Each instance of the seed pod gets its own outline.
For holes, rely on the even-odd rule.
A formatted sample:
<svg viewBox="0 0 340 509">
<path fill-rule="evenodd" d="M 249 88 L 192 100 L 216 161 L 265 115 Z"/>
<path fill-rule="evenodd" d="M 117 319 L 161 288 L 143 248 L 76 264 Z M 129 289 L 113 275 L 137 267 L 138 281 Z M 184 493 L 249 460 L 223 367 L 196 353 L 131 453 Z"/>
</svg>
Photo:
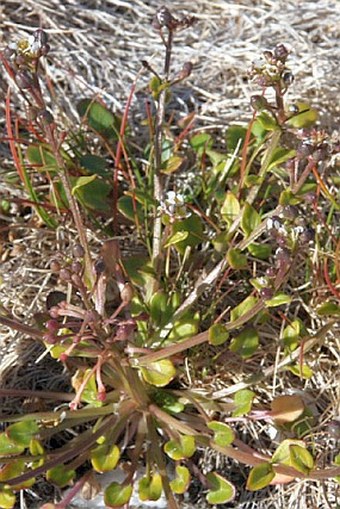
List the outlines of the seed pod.
<svg viewBox="0 0 340 509">
<path fill-rule="evenodd" d="M 73 248 L 72 252 L 74 257 L 77 258 L 83 258 L 85 251 L 84 253 L 84 248 L 81 246 L 82 245 L 78 243 L 74 245 Z"/>
<path fill-rule="evenodd" d="M 34 41 L 38 43 L 39 45 L 39 47 L 41 47 L 47 44 L 48 40 L 48 35 L 43 29 L 39 28 L 33 33 Z"/>
<path fill-rule="evenodd" d="M 276 262 L 276 266 L 281 267 L 289 264 L 291 260 L 290 251 L 287 249 L 283 247 L 279 247 L 276 251 L 275 254 Z"/>
<path fill-rule="evenodd" d="M 156 13 L 154 17 L 152 22 L 152 26 L 156 29 L 160 29 L 164 27 L 168 28 L 172 28 L 172 26 L 175 20 L 170 11 L 164 6 L 162 6 Z"/>
<path fill-rule="evenodd" d="M 259 111 L 270 108 L 270 106 L 266 98 L 260 95 L 252 95 L 250 99 L 250 103 L 252 107 L 255 111 Z"/>
<path fill-rule="evenodd" d="M 72 272 L 76 274 L 80 274 L 81 273 L 83 268 L 82 264 L 78 261 L 73 261 L 71 267 Z"/>
<path fill-rule="evenodd" d="M 301 244 L 308 244 L 314 240 L 315 238 L 315 230 L 312 228 L 305 228 L 299 237 L 299 240 Z"/>
<path fill-rule="evenodd" d="M 262 288 L 260 291 L 260 295 L 263 299 L 267 300 L 272 298 L 274 296 L 274 292 L 272 288 Z"/>
<path fill-rule="evenodd" d="M 54 259 L 52 259 L 50 263 L 50 268 L 52 272 L 57 273 L 60 271 L 61 267 L 61 266 L 58 260 Z"/>
<path fill-rule="evenodd" d="M 134 291 L 132 287 L 129 283 L 125 283 L 125 284 L 120 293 L 120 296 L 123 303 L 128 304 L 132 299 L 134 295 Z"/>
<path fill-rule="evenodd" d="M 32 74 L 27 70 L 25 69 L 20 71 L 16 74 L 15 79 L 17 86 L 22 90 L 26 89 L 30 89 L 32 88 L 34 84 L 34 80 Z"/>
<path fill-rule="evenodd" d="M 103 258 L 101 257 L 97 259 L 94 265 L 94 269 L 97 275 L 104 273 L 106 269 L 106 266 Z"/>
<path fill-rule="evenodd" d="M 289 71 L 285 72 L 284 71 L 282 78 L 283 81 L 286 86 L 290 86 L 293 83 L 294 79 L 294 75 Z"/>
<path fill-rule="evenodd" d="M 72 282 L 74 286 L 78 288 L 83 286 L 83 283 L 81 277 L 77 274 L 72 274 L 71 277 L 71 282 Z"/>
<path fill-rule="evenodd" d="M 277 270 L 272 266 L 271 266 L 266 269 L 266 276 L 270 278 L 274 278 L 276 276 L 277 272 Z"/>
<path fill-rule="evenodd" d="M 54 119 L 53 115 L 47 110 L 45 109 L 38 111 L 37 120 L 39 121 L 44 125 L 50 125 L 54 123 Z"/>
<path fill-rule="evenodd" d="M 297 207 L 293 205 L 288 205 L 283 208 L 282 214 L 285 219 L 291 220 L 295 219 L 298 215 L 299 212 Z"/>
<path fill-rule="evenodd" d="M 53 319 L 46 321 L 46 328 L 51 332 L 55 332 L 59 330 L 59 322 L 57 320 Z"/>
<path fill-rule="evenodd" d="M 66 268 L 62 268 L 60 271 L 59 275 L 61 280 L 69 282 L 71 281 L 71 275 L 72 275 L 70 270 Z"/>
</svg>

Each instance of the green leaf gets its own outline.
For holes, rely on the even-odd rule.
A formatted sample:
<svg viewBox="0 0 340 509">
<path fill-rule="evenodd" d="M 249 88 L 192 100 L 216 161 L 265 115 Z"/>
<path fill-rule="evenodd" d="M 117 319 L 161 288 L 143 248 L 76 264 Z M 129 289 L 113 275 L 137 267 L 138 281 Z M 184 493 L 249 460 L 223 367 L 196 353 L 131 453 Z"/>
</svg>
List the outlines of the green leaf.
<svg viewBox="0 0 340 509">
<path fill-rule="evenodd" d="M 123 506 L 128 503 L 131 497 L 133 490 L 133 486 L 130 484 L 126 485 L 117 483 L 118 482 L 113 482 L 105 489 L 104 496 L 104 502 L 107 508 L 119 508 Z"/>
<path fill-rule="evenodd" d="M 230 191 L 229 190 L 226 194 L 224 202 L 221 209 L 221 213 L 222 217 L 227 223 L 230 226 L 240 213 L 241 208 L 238 200 L 236 196 Z"/>
<path fill-rule="evenodd" d="M 317 312 L 319 316 L 326 316 L 331 315 L 336 316 L 340 316 L 340 306 L 338 305 L 334 302 L 330 301 L 326 301 L 316 309 Z"/>
<path fill-rule="evenodd" d="M 13 441 L 7 436 L 5 432 L 1 433 L 0 432 L 0 458 L 2 457 L 1 456 L 5 456 L 16 455 L 21 453 L 24 451 L 25 447 L 21 445 L 19 445 Z"/>
<path fill-rule="evenodd" d="M 261 218 L 257 211 L 249 204 L 246 202 L 244 206 L 242 216 L 241 223 L 241 227 L 247 237 L 250 235 L 261 222 Z"/>
<path fill-rule="evenodd" d="M 47 471 L 46 475 L 46 479 L 61 488 L 67 486 L 72 480 L 76 474 L 75 470 L 69 470 L 64 464 L 60 464 Z"/>
<path fill-rule="evenodd" d="M 141 370 L 144 380 L 148 383 L 157 387 L 163 387 L 169 384 L 172 379 L 176 376 L 176 370 L 172 362 L 168 359 L 164 359 L 149 363 L 147 367 L 141 367 Z"/>
<path fill-rule="evenodd" d="M 93 406 L 98 407 L 102 406 L 102 402 L 98 400 L 98 393 L 95 375 L 93 373 L 87 382 L 83 391 L 81 395 L 81 401 L 91 404 Z M 89 369 L 85 370 L 78 370 L 72 379 L 72 385 L 76 392 L 80 388 L 83 381 L 87 376 L 90 371 Z"/>
<path fill-rule="evenodd" d="M 134 198 L 126 195 L 119 198 L 117 203 L 117 207 L 119 211 L 123 216 L 132 221 L 136 221 L 136 217 L 140 222 L 144 222 L 144 213 L 142 205 Z"/>
<path fill-rule="evenodd" d="M 191 137 L 190 142 L 190 144 L 195 151 L 197 152 L 201 150 L 206 150 L 206 148 L 211 147 L 213 143 L 213 139 L 211 135 L 207 133 L 200 133 Z"/>
<path fill-rule="evenodd" d="M 189 234 L 189 232 L 187 231 L 179 231 L 169 236 L 165 244 L 164 243 L 164 248 L 166 248 L 172 245 L 174 245 L 182 242 L 188 238 Z"/>
<path fill-rule="evenodd" d="M 232 413 L 232 417 L 240 417 L 250 412 L 255 394 L 254 392 L 248 389 L 243 389 L 236 392 L 234 396 L 234 403 L 235 407 L 236 407 Z"/>
<path fill-rule="evenodd" d="M 140 500 L 143 501 L 152 500 L 150 501 L 155 501 L 159 499 L 162 493 L 162 479 L 160 473 L 156 473 L 151 476 L 152 477 L 148 476 L 142 477 L 139 482 L 139 487 L 138 491 Z"/>
<path fill-rule="evenodd" d="M 98 101 L 95 101 L 91 99 L 82 99 L 77 105 L 77 110 L 79 115 L 87 120 L 89 126 L 96 131 L 108 138 L 113 138 L 117 139 L 117 134 L 115 133 L 119 131 L 119 123 L 118 117 L 111 113 L 103 104 Z"/>
<path fill-rule="evenodd" d="M 217 421 L 212 421 L 207 424 L 208 428 L 214 431 L 214 437 L 213 439 L 216 444 L 222 446 L 228 446 L 234 441 L 235 437 L 234 431 L 227 425 L 221 422 Z"/>
<path fill-rule="evenodd" d="M 295 150 L 291 150 L 281 147 L 277 147 L 273 152 L 271 156 L 270 162 L 268 166 L 268 170 L 270 170 L 276 168 L 280 166 L 287 161 L 292 158 L 296 156 L 296 152 Z"/>
<path fill-rule="evenodd" d="M 285 439 L 278 447 L 273 455 L 271 460 L 273 464 L 281 464 L 289 466 L 294 468 L 298 471 L 306 475 L 313 469 L 314 465 L 314 460 L 312 456 L 306 448 L 304 442 L 300 440 L 292 439 Z"/>
<path fill-rule="evenodd" d="M 226 329 L 225 326 L 219 323 L 216 323 L 210 327 L 208 332 L 209 336 L 209 343 L 212 345 L 217 346 L 223 344 L 229 337 L 229 333 Z"/>
<path fill-rule="evenodd" d="M 166 163 L 162 165 L 161 173 L 168 174 L 168 175 L 174 173 L 180 169 L 183 164 L 185 160 L 184 158 L 179 156 L 174 155 L 167 159 Z"/>
<path fill-rule="evenodd" d="M 190 483 L 191 479 L 190 473 L 187 467 L 179 465 L 177 465 L 176 468 L 176 478 L 171 481 L 170 482 L 170 487 L 173 493 L 178 494 L 182 494 L 186 492 Z"/>
<path fill-rule="evenodd" d="M 278 306 L 290 303 L 292 299 L 291 297 L 283 293 L 278 293 L 271 299 L 265 301 L 266 308 L 267 307 L 278 307 Z"/>
<path fill-rule="evenodd" d="M 56 172 L 58 171 L 58 165 L 54 156 L 51 152 L 51 150 L 49 146 L 42 143 L 36 144 L 29 145 L 26 152 L 26 156 L 31 165 L 33 165 L 37 171 Z"/>
<path fill-rule="evenodd" d="M 249 474 L 247 481 L 246 488 L 251 491 L 259 490 L 269 485 L 275 476 L 275 473 L 271 464 L 266 462 L 267 463 L 262 463 L 252 468 Z"/>
<path fill-rule="evenodd" d="M 298 102 L 294 105 L 298 107 L 299 112 L 290 118 L 286 123 L 290 126 L 297 128 L 305 128 L 313 126 L 316 122 L 318 118 L 318 111 L 310 107 L 307 103 L 302 102 Z"/>
<path fill-rule="evenodd" d="M 294 364 L 296 365 L 288 366 L 287 369 L 295 375 L 301 378 L 306 379 L 311 379 L 314 374 L 313 370 L 308 366 L 304 364 L 301 370 L 301 368 L 300 364 Z"/>
<path fill-rule="evenodd" d="M 258 124 L 260 127 L 266 131 L 274 131 L 279 129 L 281 127 L 279 127 L 275 118 L 271 113 L 264 111 L 262 111 L 256 118 L 256 122 L 253 124 Z M 255 125 L 252 129 L 254 130 Z"/>
<path fill-rule="evenodd" d="M 182 318 L 175 322 L 171 331 L 168 337 L 168 342 L 178 341 L 192 336 L 196 334 L 198 330 L 199 321 L 199 315 L 197 312 L 193 317 L 191 313 L 186 313 Z"/>
<path fill-rule="evenodd" d="M 206 475 L 207 480 L 211 486 L 211 488 L 206 496 L 206 500 L 211 504 L 223 504 L 228 502 L 234 499 L 235 495 L 235 489 L 233 485 L 219 474 L 215 472 L 211 472 Z"/>
<path fill-rule="evenodd" d="M 253 296 L 249 296 L 244 300 L 237 306 L 231 310 L 230 315 L 230 320 L 231 322 L 235 321 L 239 318 L 244 315 L 248 312 L 256 305 L 258 301 L 256 297 Z"/>
<path fill-rule="evenodd" d="M 3 489 L 0 489 L 0 508 L 3 509 L 11 509 L 14 507 L 16 500 L 16 495 L 10 490 L 5 488 L 1 488 Z"/>
<path fill-rule="evenodd" d="M 100 176 L 108 176 L 109 174 L 107 161 L 102 157 L 92 154 L 85 154 L 79 158 L 79 164 L 89 172 L 92 174 L 96 174 Z"/>
<path fill-rule="evenodd" d="M 240 355 L 244 358 L 251 357 L 257 349 L 259 345 L 259 337 L 256 330 L 253 328 L 245 328 L 239 335 L 232 339 L 231 343 L 229 347 L 231 351 Z"/>
<path fill-rule="evenodd" d="M 290 351 L 294 351 L 298 346 L 300 342 L 301 334 L 302 324 L 301 320 L 297 319 L 287 325 L 282 334 L 283 342 L 286 348 Z"/>
<path fill-rule="evenodd" d="M 230 248 L 227 253 L 226 257 L 229 264 L 232 269 L 238 270 L 247 268 L 248 264 L 247 262 L 247 258 L 245 254 L 243 254 L 241 250 L 237 248 Z"/>
<path fill-rule="evenodd" d="M 314 466 L 314 461 L 313 457 L 306 448 L 299 445 L 292 445 L 290 448 L 290 461 L 291 466 L 303 474 L 308 475 Z"/>
<path fill-rule="evenodd" d="M 180 254 L 184 254 L 185 251 L 188 246 L 194 247 L 201 243 L 203 239 L 203 228 L 201 219 L 197 215 L 193 214 L 185 219 L 180 220 L 176 220 L 172 225 L 172 234 L 179 232 L 183 233 L 184 232 L 188 233 L 184 240 L 176 242 L 175 247 Z"/>
<path fill-rule="evenodd" d="M 92 450 L 90 456 L 92 465 L 95 471 L 102 473 L 111 471 L 116 467 L 120 457 L 120 452 L 118 447 L 114 444 L 107 444 L 103 444 L 98 446 Z"/>
<path fill-rule="evenodd" d="M 243 144 L 246 136 L 247 130 L 248 129 L 244 127 L 239 125 L 231 125 L 227 130 L 226 134 L 226 138 L 227 148 L 229 152 L 234 152 L 238 146 L 240 151 L 241 149 Z M 241 139 L 241 144 L 240 142 Z"/>
<path fill-rule="evenodd" d="M 112 190 L 111 186 L 99 178 L 95 175 L 90 175 L 92 176 L 80 177 L 75 180 L 72 190 L 72 192 L 83 206 L 93 211 L 100 212 L 109 212 L 111 209 L 111 200 L 108 198 Z"/>
<path fill-rule="evenodd" d="M 25 421 L 18 422 L 11 425 L 6 429 L 6 433 L 10 440 L 14 442 L 18 445 L 27 448 L 30 444 L 30 442 L 34 435 L 38 433 L 39 429 L 38 425 L 37 425 L 36 421 L 32 420 L 23 420 Z"/>
<path fill-rule="evenodd" d="M 172 459 L 176 461 L 192 457 L 196 450 L 195 439 L 193 436 L 186 435 L 182 435 L 179 442 L 175 440 L 171 440 L 165 443 L 164 448 L 165 453 Z"/>
<path fill-rule="evenodd" d="M 153 294 L 150 300 L 149 307 L 150 311 L 150 315 L 152 320 L 156 326 L 161 326 L 164 322 L 164 324 L 168 322 L 171 317 L 172 310 L 171 306 L 168 306 L 167 300 L 168 300 L 167 296 L 162 290 L 158 290 L 157 292 Z"/>
<path fill-rule="evenodd" d="M 259 244 L 253 243 L 249 245 L 248 244 L 247 248 L 249 252 L 252 256 L 261 260 L 265 260 L 268 259 L 272 252 L 272 246 L 268 244 Z"/>
</svg>

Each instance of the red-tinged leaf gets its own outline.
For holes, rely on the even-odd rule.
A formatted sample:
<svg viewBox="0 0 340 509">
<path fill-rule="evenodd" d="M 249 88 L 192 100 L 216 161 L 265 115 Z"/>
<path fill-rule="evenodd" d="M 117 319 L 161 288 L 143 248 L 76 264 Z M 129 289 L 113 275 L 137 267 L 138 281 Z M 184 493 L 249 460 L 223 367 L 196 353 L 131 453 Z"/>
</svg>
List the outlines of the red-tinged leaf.
<svg viewBox="0 0 340 509">
<path fill-rule="evenodd" d="M 280 425 L 292 422 L 299 418 L 305 410 L 305 406 L 301 397 L 296 395 L 288 395 L 284 396 L 280 396 L 274 399 L 271 404 L 271 415 L 275 422 L 275 423 Z"/>
</svg>

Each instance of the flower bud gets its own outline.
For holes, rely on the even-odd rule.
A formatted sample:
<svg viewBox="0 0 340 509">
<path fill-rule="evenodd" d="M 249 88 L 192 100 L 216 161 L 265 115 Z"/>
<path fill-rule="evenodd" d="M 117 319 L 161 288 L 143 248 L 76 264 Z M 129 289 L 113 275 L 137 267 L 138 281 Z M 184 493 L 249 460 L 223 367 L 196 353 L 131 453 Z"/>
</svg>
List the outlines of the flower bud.
<svg viewBox="0 0 340 509">
<path fill-rule="evenodd" d="M 134 295 L 134 291 L 132 287 L 129 283 L 125 283 L 125 284 L 120 293 L 120 296 L 123 303 L 128 304 L 132 299 Z"/>
<path fill-rule="evenodd" d="M 76 274 L 80 274 L 81 273 L 83 268 L 82 264 L 78 261 L 73 261 L 71 267 L 72 272 Z"/>
<path fill-rule="evenodd" d="M 101 274 L 105 272 L 106 266 L 103 258 L 99 257 L 101 258 L 97 259 L 94 265 L 94 269 L 97 275 Z"/>
<path fill-rule="evenodd" d="M 164 6 L 162 6 L 156 13 L 154 17 L 152 22 L 152 26 L 156 29 L 160 29 L 164 27 L 169 28 L 167 29 L 172 28 L 172 26 L 175 20 L 170 11 Z"/>
<path fill-rule="evenodd" d="M 54 123 L 54 118 L 53 116 L 48 110 L 44 109 L 42 110 L 40 110 L 37 115 L 37 120 L 41 122 L 42 124 L 49 125 Z"/>
<path fill-rule="evenodd" d="M 85 251 L 84 253 L 84 248 L 81 246 L 82 245 L 78 243 L 74 245 L 73 248 L 72 252 L 74 257 L 77 258 L 83 258 Z"/>
<path fill-rule="evenodd" d="M 265 300 L 271 299 L 274 295 L 274 292 L 272 288 L 262 288 L 260 291 L 260 296 Z"/>
<path fill-rule="evenodd" d="M 290 86 L 293 83 L 294 79 L 294 75 L 289 71 L 285 72 L 284 71 L 282 78 L 283 81 L 286 86 Z"/>
<path fill-rule="evenodd" d="M 305 228 L 301 234 L 300 233 L 299 239 L 300 243 L 304 244 L 308 244 L 314 240 L 315 236 L 315 230 L 312 228 Z"/>
<path fill-rule="evenodd" d="M 289 51 L 285 45 L 283 44 L 279 44 L 275 47 L 274 52 L 274 56 L 279 60 L 282 62 L 285 62 L 289 55 Z"/>
<path fill-rule="evenodd" d="M 250 99 L 250 103 L 252 107 L 255 111 L 259 111 L 270 108 L 270 106 L 268 102 L 264 96 L 260 95 L 252 95 Z"/>
</svg>

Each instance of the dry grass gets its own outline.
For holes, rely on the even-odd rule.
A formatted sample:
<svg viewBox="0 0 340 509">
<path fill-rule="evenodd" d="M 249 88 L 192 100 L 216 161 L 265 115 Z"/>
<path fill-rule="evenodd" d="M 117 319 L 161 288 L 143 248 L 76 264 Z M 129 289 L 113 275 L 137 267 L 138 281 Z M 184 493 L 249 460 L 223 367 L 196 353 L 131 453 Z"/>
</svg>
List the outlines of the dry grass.
<svg viewBox="0 0 340 509">
<path fill-rule="evenodd" d="M 335 1 L 241 1 L 235 2 L 199 0 L 192 2 L 184 0 L 167 3 L 174 12 L 195 14 L 198 22 L 192 29 L 178 36 L 175 55 L 180 64 L 189 60 L 194 63 L 194 70 L 173 107 L 183 115 L 192 110 L 197 112 L 197 126 L 204 125 L 212 129 L 226 127 L 233 121 L 248 121 L 250 116 L 249 97 L 253 91 L 247 80 L 247 68 L 265 47 L 271 47 L 280 42 L 292 44 L 291 66 L 297 82 L 290 90 L 290 99 L 307 99 L 321 111 L 320 122 L 331 133 L 336 130 L 339 117 L 338 88 L 338 74 L 340 55 L 338 44 L 340 21 L 339 7 Z M 161 65 L 163 51 L 158 38 L 150 27 L 150 18 L 161 3 L 155 0 L 84 0 L 81 4 L 76 0 L 24 0 L 20 1 L 5 0 L 0 7 L 0 47 L 29 33 L 40 25 L 49 32 L 52 51 L 47 70 L 54 84 L 56 94 L 69 115 L 77 116 L 74 105 L 81 95 L 98 94 L 118 111 L 122 111 L 130 89 L 141 66 L 140 61 L 147 58 L 156 69 Z M 75 234 L 66 223 L 58 229 L 56 245 L 54 234 L 38 227 L 29 215 L 25 216 L 18 206 L 18 215 L 13 214 L 13 223 L 0 216 L 0 247 L 2 282 L 0 288 L 1 304 L 15 316 L 28 319 L 45 305 L 46 295 L 56 285 L 47 267 L 55 251 L 67 252 Z M 328 432 L 327 423 L 340 414 L 337 369 L 339 365 L 339 347 L 335 330 L 328 334 L 322 346 L 308 354 L 308 362 L 315 374 L 311 380 L 298 384 L 309 401 L 318 420 L 314 431 L 316 456 L 320 465 L 329 463 L 334 456 L 335 440 Z M 246 509 L 312 508 L 327 509 L 336 508 L 336 484 L 331 481 L 316 483 L 301 481 L 292 485 L 270 488 L 254 494 L 248 492 L 238 493 L 237 504 L 225 506 Z M 1 329 L 0 352 L 3 385 L 15 387 L 35 386 L 52 367 L 46 357 L 38 367 L 31 360 L 39 355 L 38 348 L 12 331 Z M 221 391 L 242 380 L 246 373 L 274 366 L 280 352 L 268 339 L 268 354 L 237 368 L 232 358 L 224 359 L 222 365 L 214 364 L 202 382 L 198 374 L 193 383 L 205 390 Z M 263 401 L 269 401 L 274 395 L 296 390 L 296 378 L 286 373 L 279 373 L 275 370 L 257 387 Z M 269 449 L 271 428 L 245 425 L 238 430 L 250 445 L 256 443 L 266 453 Z M 202 467 L 208 469 L 210 465 L 228 471 L 228 477 L 236 482 L 246 476 L 246 470 L 210 454 L 202 457 Z M 0 186 L 13 198 L 21 197 L 18 191 L 4 180 L 4 170 L 9 168 L 7 146 L 0 144 L 0 157 L 3 162 L 0 172 Z M 138 81 L 136 98 L 143 97 L 148 77 L 142 75 Z M 312 314 L 309 333 L 317 331 L 323 322 Z M 0 83 L 0 107 L 2 112 L 6 86 L 3 79 Z M 192 497 L 198 507 L 204 507 L 200 492 L 195 494 L 193 488 Z M 54 388 L 62 382 L 57 369 L 52 382 Z M 140 113 L 139 104 L 135 98 L 133 113 L 138 120 Z M 98 241 L 94 237 L 91 244 L 96 248 Z M 52 384 L 46 378 L 45 389 Z M 2 409 L 6 409 L 9 402 L 5 402 Z M 193 366 L 191 376 L 196 373 Z"/>
</svg>

